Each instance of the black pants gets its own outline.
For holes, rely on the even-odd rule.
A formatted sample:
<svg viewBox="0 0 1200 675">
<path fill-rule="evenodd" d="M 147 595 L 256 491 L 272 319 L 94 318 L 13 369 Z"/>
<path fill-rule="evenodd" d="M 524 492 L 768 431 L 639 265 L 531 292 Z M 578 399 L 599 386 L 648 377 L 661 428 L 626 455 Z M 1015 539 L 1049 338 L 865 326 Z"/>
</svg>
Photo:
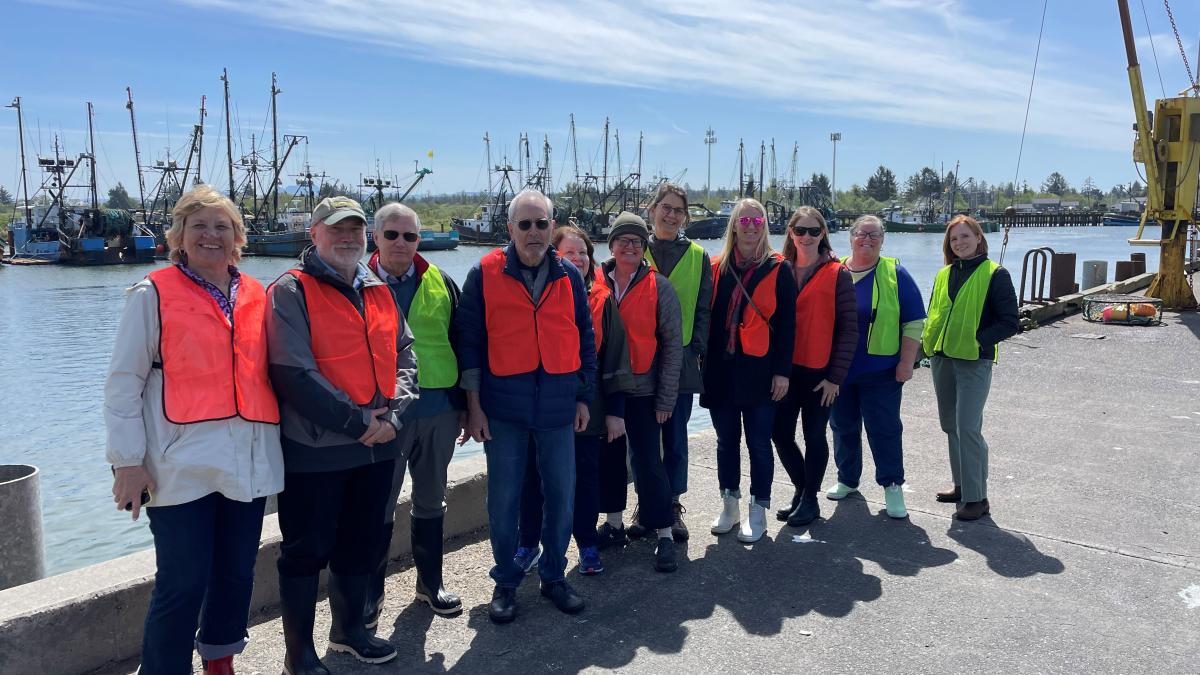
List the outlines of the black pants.
<svg viewBox="0 0 1200 675">
<path fill-rule="evenodd" d="M 793 367 L 788 394 L 778 404 L 775 415 L 772 437 L 779 459 L 797 491 L 806 499 L 816 499 L 828 464 L 829 448 L 826 432 L 832 408 L 821 405 L 821 392 L 812 390 L 824 379 L 824 372 Z M 805 449 L 803 456 L 796 440 L 797 421 L 801 423 Z"/>
<path fill-rule="evenodd" d="M 598 458 L 603 440 L 600 436 L 576 434 L 574 438 L 575 450 L 575 467 L 576 477 L 572 533 L 579 548 L 597 546 L 596 524 L 598 515 L 598 493 L 599 489 Z M 537 547 L 543 523 L 543 500 L 540 477 L 537 467 L 537 452 L 531 444 L 522 491 L 521 509 L 519 531 L 519 545 L 528 548 Z"/>
<path fill-rule="evenodd" d="M 281 555 L 277 565 L 280 576 L 303 577 L 317 574 L 328 565 L 334 573 L 345 576 L 368 574 L 375 569 L 382 540 L 382 519 L 394 472 L 394 460 L 390 460 L 340 471 L 300 473 L 285 473 L 285 490 L 279 496 L 279 523 L 282 535 Z"/>
<path fill-rule="evenodd" d="M 638 498 L 639 522 L 649 529 L 659 529 L 671 526 L 674 520 L 672 508 L 672 491 L 660 446 L 662 426 L 657 422 L 653 396 L 627 399 L 625 413 L 626 435 Z M 603 450 L 600 460 L 600 511 L 606 513 L 624 511 L 626 503 L 627 482 L 626 455 L 613 444 Z"/>
</svg>

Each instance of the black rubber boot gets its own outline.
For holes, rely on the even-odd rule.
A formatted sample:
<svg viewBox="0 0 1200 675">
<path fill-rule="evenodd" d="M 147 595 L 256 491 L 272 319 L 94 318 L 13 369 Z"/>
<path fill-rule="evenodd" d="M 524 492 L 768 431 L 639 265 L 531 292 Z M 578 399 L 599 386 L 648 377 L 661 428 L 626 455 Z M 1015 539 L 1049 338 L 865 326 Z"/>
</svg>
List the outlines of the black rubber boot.
<svg viewBox="0 0 1200 675">
<path fill-rule="evenodd" d="M 376 628 L 378 623 L 385 597 L 385 588 L 386 572 L 389 560 L 389 552 L 394 530 L 394 523 L 385 523 L 383 527 L 382 544 L 380 549 L 378 566 L 370 576 L 365 604 L 363 609 L 365 627 L 369 630 Z"/>
<path fill-rule="evenodd" d="M 445 590 L 443 586 L 444 515 L 434 518 L 421 518 L 411 517 L 412 551 L 417 573 L 415 597 L 429 605 L 435 613 L 443 615 L 453 615 L 462 612 L 462 602 L 458 596 Z"/>
<path fill-rule="evenodd" d="M 776 513 L 777 520 L 782 521 L 787 521 L 791 515 L 801 503 L 802 497 L 802 490 L 796 490 L 789 506 L 778 510 Z"/>
<path fill-rule="evenodd" d="M 291 577 L 280 575 L 279 579 L 281 614 L 286 649 L 283 672 L 287 675 L 330 675 L 330 671 L 324 667 L 316 653 L 313 643 L 313 635 L 315 612 L 319 581 L 319 576 Z"/>
<path fill-rule="evenodd" d="M 342 576 L 330 571 L 328 593 L 332 618 L 329 645 L 329 650 L 352 654 L 357 660 L 367 663 L 383 663 L 395 659 L 397 652 L 388 642 L 370 635 L 365 626 L 362 613 L 370 574 Z"/>
</svg>

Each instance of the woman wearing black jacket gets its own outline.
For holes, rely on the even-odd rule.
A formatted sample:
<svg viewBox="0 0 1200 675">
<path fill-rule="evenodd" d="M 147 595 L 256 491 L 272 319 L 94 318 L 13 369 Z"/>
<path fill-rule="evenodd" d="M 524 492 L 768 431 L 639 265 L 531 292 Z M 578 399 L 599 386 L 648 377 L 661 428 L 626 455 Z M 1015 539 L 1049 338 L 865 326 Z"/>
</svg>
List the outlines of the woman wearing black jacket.
<svg viewBox="0 0 1200 675">
<path fill-rule="evenodd" d="M 936 494 L 938 502 L 959 503 L 955 516 L 961 520 L 975 520 L 991 512 L 987 496 L 988 446 L 982 435 L 983 411 L 990 388 L 993 363 L 997 360 L 997 343 L 1019 332 L 1018 305 L 1009 272 L 987 258 L 987 242 L 978 223 L 970 216 L 960 215 L 951 220 L 946 230 L 943 249 L 946 266 L 937 274 L 922 338 L 923 351 L 930 357 L 941 427 L 948 437 L 949 455 L 954 488 Z"/>
<path fill-rule="evenodd" d="M 770 437 L 776 404 L 787 395 L 794 339 L 796 290 L 794 279 L 780 256 L 771 249 L 767 236 L 765 209 L 756 199 L 740 199 L 732 209 L 722 254 L 713 261 L 714 297 L 707 353 L 703 366 L 704 391 L 699 402 L 709 410 L 717 436 L 718 475 L 724 508 L 710 529 L 715 535 L 729 532 L 740 520 L 740 440 L 744 429 L 750 462 L 751 476 L 749 512 L 737 535 L 743 543 L 753 543 L 764 535 L 774 466 Z"/>
<path fill-rule="evenodd" d="M 787 269 L 794 277 L 799 291 L 795 305 L 796 327 L 789 392 L 777 407 L 772 437 L 779 459 L 796 489 L 790 505 L 776 512 L 777 518 L 795 527 L 807 525 L 820 516 L 818 495 L 829 458 L 827 431 L 831 408 L 853 360 L 858 338 L 856 298 L 852 276 L 833 253 L 824 217 L 813 207 L 801 206 L 790 217 L 783 254 Z M 805 451 L 803 455 L 796 440 L 797 421 L 802 422 Z"/>
</svg>

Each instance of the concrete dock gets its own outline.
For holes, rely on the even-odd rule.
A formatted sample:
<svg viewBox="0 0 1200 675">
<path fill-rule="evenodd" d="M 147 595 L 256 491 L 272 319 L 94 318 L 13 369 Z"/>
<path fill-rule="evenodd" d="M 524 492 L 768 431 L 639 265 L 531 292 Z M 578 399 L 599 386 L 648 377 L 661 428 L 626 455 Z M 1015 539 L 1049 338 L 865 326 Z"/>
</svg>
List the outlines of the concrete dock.
<svg viewBox="0 0 1200 675">
<path fill-rule="evenodd" d="M 904 390 L 907 521 L 887 518 L 869 457 L 865 459 L 863 497 L 836 503 L 822 499 L 822 519 L 802 530 L 771 520 L 767 537 L 751 547 L 707 532 L 718 508 L 713 435 L 693 437 L 687 519 L 693 533 L 675 574 L 658 574 L 651 568 L 652 544 L 643 542 L 604 556 L 607 570 L 596 578 L 577 575 L 573 545 L 567 577 L 590 603 L 576 618 L 562 615 L 539 596 L 534 573 L 519 592 L 520 613 L 513 625 L 495 626 L 487 619 L 491 557 L 485 530 L 453 540 L 447 562 L 447 586 L 464 596 L 465 613 L 445 619 L 411 600 L 415 574 L 408 559 L 398 560 L 389 579 L 387 603 L 378 633 L 398 646 L 400 658 L 381 666 L 365 666 L 342 654 L 327 654 L 324 661 L 335 673 L 564 673 L 618 669 L 633 673 L 728 672 L 1199 672 L 1200 663 L 1200 315 L 1168 314 L 1159 328 L 1094 325 L 1075 315 L 1005 342 L 995 374 L 985 431 L 991 447 L 990 516 L 972 524 L 952 520 L 953 506 L 935 503 L 933 493 L 949 484 L 944 434 L 939 429 L 929 371 L 922 368 Z M 236 663 L 240 672 L 279 673 L 284 649 L 279 618 L 268 613 L 251 630 L 252 643 Z M 318 652 L 324 654 L 329 608 L 323 601 L 318 607 Z M 774 501 L 779 506 L 792 495 L 782 470 L 777 468 Z M 130 673 L 137 664 L 129 661 L 101 673 Z"/>
</svg>

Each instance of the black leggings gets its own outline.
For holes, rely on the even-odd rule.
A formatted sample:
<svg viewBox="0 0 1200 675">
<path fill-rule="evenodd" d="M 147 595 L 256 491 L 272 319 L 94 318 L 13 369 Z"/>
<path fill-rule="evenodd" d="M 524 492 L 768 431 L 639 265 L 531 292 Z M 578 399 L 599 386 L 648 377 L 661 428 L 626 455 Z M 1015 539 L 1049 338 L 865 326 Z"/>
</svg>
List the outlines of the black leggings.
<svg viewBox="0 0 1200 675">
<path fill-rule="evenodd" d="M 824 379 L 824 372 L 793 367 L 787 396 L 779 402 L 775 414 L 772 437 L 780 461 L 798 494 L 808 500 L 816 499 L 827 467 L 829 456 L 829 447 L 826 434 L 831 408 L 821 405 L 821 392 L 812 390 Z M 801 422 L 806 453 L 802 454 L 796 440 L 797 421 Z"/>
</svg>

